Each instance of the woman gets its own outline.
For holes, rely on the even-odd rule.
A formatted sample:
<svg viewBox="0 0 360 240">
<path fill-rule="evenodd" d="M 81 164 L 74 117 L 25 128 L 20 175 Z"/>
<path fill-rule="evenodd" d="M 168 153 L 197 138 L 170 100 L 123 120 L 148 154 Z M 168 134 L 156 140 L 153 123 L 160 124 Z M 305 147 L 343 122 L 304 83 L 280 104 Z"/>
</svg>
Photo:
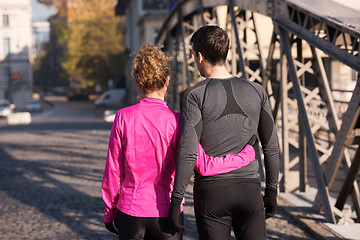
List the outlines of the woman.
<svg viewBox="0 0 360 240">
<path fill-rule="evenodd" d="M 102 186 L 102 195 L 105 207 L 105 215 L 104 220 L 106 228 L 110 231 L 119 235 L 119 239 L 182 239 L 182 232 L 174 233 L 169 227 L 166 219 L 170 206 L 170 199 L 174 181 L 179 133 L 178 128 L 179 114 L 170 110 L 164 100 L 170 77 L 168 62 L 169 60 L 160 49 L 151 45 L 144 45 L 137 55 L 134 61 L 132 75 L 144 96 L 139 103 L 122 109 L 117 112 L 110 135 L 107 158 Z M 206 156 L 203 149 L 199 147 L 199 154 L 196 170 L 203 175 L 209 175 L 228 172 L 246 165 L 255 158 L 254 149 L 248 144 L 239 155 L 231 154 L 224 157 L 215 158 Z M 183 215 L 180 215 L 181 221 L 183 221 Z"/>
</svg>

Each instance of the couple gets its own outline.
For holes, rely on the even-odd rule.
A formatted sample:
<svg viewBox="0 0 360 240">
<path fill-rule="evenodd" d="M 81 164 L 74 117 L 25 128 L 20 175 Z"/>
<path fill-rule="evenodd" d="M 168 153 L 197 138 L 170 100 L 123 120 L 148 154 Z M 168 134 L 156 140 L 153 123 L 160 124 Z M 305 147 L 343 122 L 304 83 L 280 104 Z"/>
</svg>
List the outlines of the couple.
<svg viewBox="0 0 360 240">
<path fill-rule="evenodd" d="M 170 79 L 169 60 L 158 48 L 146 44 L 138 53 L 134 61 L 132 75 L 144 95 L 138 104 L 119 110 L 116 115 L 110 135 L 107 158 L 102 186 L 102 195 L 105 207 L 105 227 L 110 231 L 119 235 L 119 239 L 182 239 L 183 231 L 183 200 L 186 188 L 194 171 L 195 173 L 194 194 L 194 207 L 197 227 L 200 240 L 215 240 L 230 239 L 231 226 L 237 239 L 266 239 L 266 224 L 264 220 L 275 215 L 279 165 L 279 149 L 272 115 L 267 95 L 262 86 L 233 76 L 226 70 L 225 62 L 229 47 L 229 39 L 225 31 L 216 26 L 204 26 L 195 32 L 191 39 L 193 57 L 201 75 L 207 79 L 183 92 L 181 103 L 181 115 L 170 110 L 164 100 Z M 262 144 L 266 174 L 266 185 L 264 198 L 261 194 L 260 182 L 258 178 L 258 166 L 253 147 L 257 133 Z"/>
</svg>

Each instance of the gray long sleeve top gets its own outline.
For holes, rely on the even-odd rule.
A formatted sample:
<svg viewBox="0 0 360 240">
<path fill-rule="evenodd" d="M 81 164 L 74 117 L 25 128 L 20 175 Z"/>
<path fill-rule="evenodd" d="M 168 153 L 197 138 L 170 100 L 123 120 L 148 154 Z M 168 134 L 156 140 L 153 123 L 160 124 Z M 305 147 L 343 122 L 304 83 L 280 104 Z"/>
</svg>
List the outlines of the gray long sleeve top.
<svg viewBox="0 0 360 240">
<path fill-rule="evenodd" d="M 192 175 L 197 157 L 199 141 L 208 156 L 224 156 L 230 153 L 238 153 L 243 149 L 253 135 L 257 132 L 263 149 L 266 178 L 266 187 L 277 188 L 278 183 L 279 163 L 279 150 L 277 137 L 268 97 L 263 87 L 259 84 L 235 77 L 223 79 L 207 79 L 194 86 L 189 88 L 183 93 L 181 101 L 180 136 L 179 151 L 178 155 L 174 189 L 172 193 L 174 197 L 182 198 Z M 258 178 L 258 162 L 254 161 L 246 166 L 224 174 L 213 176 L 203 177 L 198 174 L 195 175 L 195 181 L 200 181 L 233 178 Z"/>
</svg>

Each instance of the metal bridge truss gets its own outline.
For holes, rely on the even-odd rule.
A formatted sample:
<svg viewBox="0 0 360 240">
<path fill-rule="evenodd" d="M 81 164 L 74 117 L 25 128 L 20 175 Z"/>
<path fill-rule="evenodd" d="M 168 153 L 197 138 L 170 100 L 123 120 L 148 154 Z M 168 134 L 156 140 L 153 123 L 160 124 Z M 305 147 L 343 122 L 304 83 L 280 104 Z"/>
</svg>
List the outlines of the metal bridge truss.
<svg viewBox="0 0 360 240">
<path fill-rule="evenodd" d="M 175 74 L 169 101 L 174 110 L 179 108 L 179 93 L 186 88 L 202 80 L 191 57 L 190 39 L 193 32 L 203 25 L 218 25 L 227 31 L 231 40 L 231 44 L 227 60 L 227 68 L 234 75 L 258 82 L 267 90 L 278 130 L 281 152 L 281 174 L 280 191 L 289 192 L 297 190 L 306 191 L 308 184 L 308 175 L 312 174 L 318 192 L 313 204 L 318 210 L 322 210 L 327 222 L 334 223 L 349 221 L 348 216 L 343 210 L 345 203 L 350 202 L 357 216 L 357 221 L 360 221 L 360 195 L 357 181 L 360 165 L 360 153 L 359 146 L 360 132 L 356 123 L 360 113 L 360 31 L 331 17 L 323 17 L 302 6 L 293 1 L 277 0 L 213 0 L 198 0 L 188 1 L 184 0 L 179 3 L 168 17 L 159 34 L 157 43 L 163 45 L 168 54 L 173 57 L 172 69 Z M 334 99 L 334 92 L 328 79 L 329 69 L 325 64 L 328 59 L 336 60 L 350 67 L 357 76 L 356 86 L 350 92 L 352 96 L 349 102 L 338 103 Z M 340 178 L 342 183 L 332 190 L 335 178 Z M 330 192 L 336 199 L 335 205 L 330 199 Z M 259 21 L 260 17 L 269 21 Z M 311 84 L 308 83 L 308 78 L 312 79 Z M 264 173 L 260 171 L 262 178 Z"/>
</svg>

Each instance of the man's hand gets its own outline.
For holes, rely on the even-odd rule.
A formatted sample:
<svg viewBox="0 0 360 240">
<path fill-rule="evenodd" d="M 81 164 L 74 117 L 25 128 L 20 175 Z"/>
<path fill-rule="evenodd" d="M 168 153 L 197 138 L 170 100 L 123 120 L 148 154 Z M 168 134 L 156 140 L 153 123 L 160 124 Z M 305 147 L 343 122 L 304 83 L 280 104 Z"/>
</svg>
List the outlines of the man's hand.
<svg viewBox="0 0 360 240">
<path fill-rule="evenodd" d="M 170 210 L 168 215 L 168 219 L 170 226 L 176 231 L 174 232 L 184 231 L 185 229 L 185 227 L 180 223 L 180 219 L 181 207 L 182 198 L 173 197 L 172 195 L 171 200 Z"/>
<path fill-rule="evenodd" d="M 112 222 L 105 223 L 105 228 L 109 231 L 117 235 L 118 235 L 118 231 L 115 225 L 114 221 L 110 221 Z"/>
<path fill-rule="evenodd" d="M 265 209 L 265 213 L 266 219 L 267 219 L 274 216 L 276 212 L 277 206 L 277 189 L 271 188 L 265 188 L 265 193 L 263 199 Z"/>
</svg>

